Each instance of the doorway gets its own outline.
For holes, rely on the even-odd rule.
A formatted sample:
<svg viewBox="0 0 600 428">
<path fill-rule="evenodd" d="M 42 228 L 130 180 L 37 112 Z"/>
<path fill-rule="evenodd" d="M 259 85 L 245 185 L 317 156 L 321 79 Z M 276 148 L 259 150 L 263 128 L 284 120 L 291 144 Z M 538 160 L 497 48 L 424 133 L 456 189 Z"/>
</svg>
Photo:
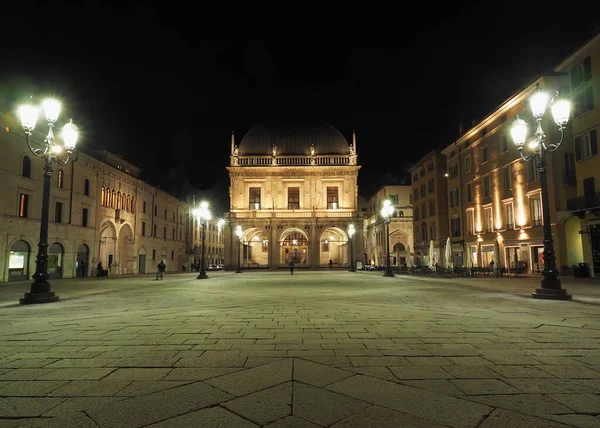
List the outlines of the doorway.
<svg viewBox="0 0 600 428">
<path fill-rule="evenodd" d="M 146 273 L 146 255 L 144 254 L 140 254 L 139 257 L 138 263 L 139 269 L 139 273 Z"/>
</svg>

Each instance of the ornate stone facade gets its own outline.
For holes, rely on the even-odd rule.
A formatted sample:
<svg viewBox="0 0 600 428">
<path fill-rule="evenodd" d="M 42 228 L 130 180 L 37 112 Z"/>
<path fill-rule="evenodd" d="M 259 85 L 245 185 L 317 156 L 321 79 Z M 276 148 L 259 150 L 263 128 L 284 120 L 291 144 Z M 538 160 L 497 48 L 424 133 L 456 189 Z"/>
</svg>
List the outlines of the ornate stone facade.
<svg viewBox="0 0 600 428">
<path fill-rule="evenodd" d="M 103 151 L 88 154 L 78 151 L 67 165 L 54 168 L 50 193 L 49 230 L 49 271 L 52 277 L 69 277 L 81 276 L 81 261 L 84 261 L 86 275 L 95 275 L 99 261 L 109 275 L 122 275 L 155 271 L 159 260 L 165 260 L 168 272 L 181 270 L 184 251 L 186 214 L 189 210 L 186 203 L 140 180 L 139 169 L 114 154 Z M 43 177 L 43 160 L 31 154 L 26 144 L 21 126 L 9 115 L 0 115 L 0 142 L 4 153 L 0 160 L 0 178 L 4 186 L 0 199 L 0 282 L 31 279 L 36 267 L 35 259 L 39 239 Z M 45 135 L 33 134 L 34 141 L 42 142 Z"/>
<path fill-rule="evenodd" d="M 360 167 L 357 163 L 355 135 L 351 145 L 337 129 L 323 122 L 297 124 L 260 124 L 248 132 L 237 146 L 232 134 L 230 165 L 228 169 L 230 177 L 230 210 L 225 228 L 225 269 L 235 269 L 239 258 L 242 267 L 287 268 L 291 260 L 298 267 L 315 269 L 332 265 L 336 267 L 349 267 L 351 252 L 355 260 L 362 259 L 363 242 L 361 234 L 355 235 L 351 244 L 347 236 L 348 225 L 353 224 L 359 229 L 357 180 Z M 236 226 L 242 227 L 241 243 L 235 233 Z"/>
</svg>

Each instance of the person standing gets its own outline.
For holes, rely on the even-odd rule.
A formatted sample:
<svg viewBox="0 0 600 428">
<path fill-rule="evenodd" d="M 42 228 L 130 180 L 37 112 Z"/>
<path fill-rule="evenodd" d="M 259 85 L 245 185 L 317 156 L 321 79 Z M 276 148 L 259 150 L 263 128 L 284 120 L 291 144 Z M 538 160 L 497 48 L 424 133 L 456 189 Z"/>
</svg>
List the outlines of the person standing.
<svg viewBox="0 0 600 428">
<path fill-rule="evenodd" d="M 293 275 L 294 273 L 294 261 L 292 260 L 290 260 L 289 264 L 290 274 Z"/>
<path fill-rule="evenodd" d="M 81 272 L 81 276 L 82 278 L 85 277 L 86 273 L 86 264 L 84 260 L 82 258 L 79 263 L 79 267 Z"/>
<path fill-rule="evenodd" d="M 166 265 L 162 259 L 161 261 L 157 266 L 157 273 L 156 280 L 160 279 L 159 278 L 159 276 L 161 280 L 163 279 L 166 268 Z"/>
</svg>

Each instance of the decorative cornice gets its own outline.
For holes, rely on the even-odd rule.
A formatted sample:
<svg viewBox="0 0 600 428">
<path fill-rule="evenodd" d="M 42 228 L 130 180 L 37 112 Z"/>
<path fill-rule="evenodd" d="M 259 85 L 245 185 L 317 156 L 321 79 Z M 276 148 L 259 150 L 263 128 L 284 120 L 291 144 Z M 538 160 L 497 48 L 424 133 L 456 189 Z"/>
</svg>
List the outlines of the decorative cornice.
<svg viewBox="0 0 600 428">
<path fill-rule="evenodd" d="M 283 167 L 251 167 L 247 166 L 241 167 L 226 167 L 232 177 L 272 177 L 285 176 L 289 177 L 316 176 L 356 176 L 360 168 L 358 165 L 346 165 L 342 166 L 305 166 Z"/>
</svg>

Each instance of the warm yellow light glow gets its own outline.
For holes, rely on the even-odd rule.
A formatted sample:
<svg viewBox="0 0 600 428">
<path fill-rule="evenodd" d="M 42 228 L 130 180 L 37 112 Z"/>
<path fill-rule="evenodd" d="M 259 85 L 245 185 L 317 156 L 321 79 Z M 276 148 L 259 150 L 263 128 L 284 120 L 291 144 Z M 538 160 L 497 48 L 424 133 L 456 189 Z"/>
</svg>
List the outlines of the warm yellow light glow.
<svg viewBox="0 0 600 428">
<path fill-rule="evenodd" d="M 535 151 L 537 150 L 539 146 L 539 142 L 537 138 L 534 139 L 528 142 L 528 148 L 533 151 Z"/>
<path fill-rule="evenodd" d="M 568 121 L 570 117 L 570 112 L 571 104 L 569 100 L 564 99 L 560 99 L 552 104 L 551 111 L 556 124 L 560 126 L 564 126 Z"/>
<path fill-rule="evenodd" d="M 51 149 L 53 153 L 58 154 L 62 152 L 62 147 L 59 145 L 54 144 Z"/>
<path fill-rule="evenodd" d="M 549 104 L 550 98 L 549 94 L 545 91 L 543 91 L 538 88 L 530 98 L 530 106 L 533 114 L 535 118 L 543 116 Z"/>
<path fill-rule="evenodd" d="M 42 103 L 42 108 L 44 112 L 46 119 L 50 122 L 55 122 L 58 118 L 61 109 L 61 105 L 59 101 L 55 99 L 51 98 L 46 98 Z"/>
<path fill-rule="evenodd" d="M 517 148 L 522 147 L 524 143 L 527 136 L 528 126 L 527 128 L 527 123 L 523 120 L 517 117 L 513 124 L 511 128 L 511 135 L 513 139 L 514 143 L 517 147 Z"/>
<path fill-rule="evenodd" d="M 77 143 L 79 134 L 77 126 L 71 121 L 64 125 L 62 132 L 62 137 L 64 146 L 67 151 L 70 152 L 74 149 Z"/>
<path fill-rule="evenodd" d="M 225 224 L 225 220 L 223 219 L 219 219 L 217 223 L 217 226 L 219 229 L 223 229 L 222 228 Z"/>
<path fill-rule="evenodd" d="M 26 131 L 30 131 L 34 129 L 36 125 L 38 117 L 38 111 L 39 113 L 38 107 L 30 104 L 26 104 L 21 106 L 20 106 L 18 111 L 22 126 Z"/>
</svg>

